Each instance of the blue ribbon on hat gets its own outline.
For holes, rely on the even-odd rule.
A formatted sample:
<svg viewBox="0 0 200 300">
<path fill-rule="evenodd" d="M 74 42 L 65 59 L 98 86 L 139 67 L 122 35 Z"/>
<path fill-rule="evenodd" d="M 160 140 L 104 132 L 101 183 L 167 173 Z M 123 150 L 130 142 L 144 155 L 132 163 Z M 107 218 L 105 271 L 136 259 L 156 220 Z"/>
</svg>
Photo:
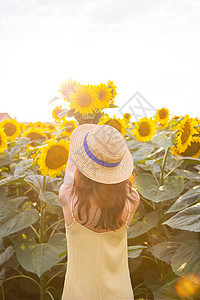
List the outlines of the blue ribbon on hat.
<svg viewBox="0 0 200 300">
<path fill-rule="evenodd" d="M 87 155 L 95 162 L 100 165 L 107 167 L 114 167 L 119 165 L 121 161 L 120 159 L 120 161 L 116 163 L 112 163 L 106 162 L 102 160 L 97 158 L 89 149 L 86 141 L 87 136 L 89 132 L 88 132 L 85 137 L 84 140 L 84 148 Z"/>
</svg>

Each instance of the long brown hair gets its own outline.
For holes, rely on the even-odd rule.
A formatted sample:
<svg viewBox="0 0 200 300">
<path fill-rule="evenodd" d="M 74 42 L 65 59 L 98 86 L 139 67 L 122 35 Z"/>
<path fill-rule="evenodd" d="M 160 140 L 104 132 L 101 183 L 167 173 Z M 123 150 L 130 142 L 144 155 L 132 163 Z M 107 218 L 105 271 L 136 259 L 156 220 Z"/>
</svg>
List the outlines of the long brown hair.
<svg viewBox="0 0 200 300">
<path fill-rule="evenodd" d="M 78 210 L 78 216 L 81 221 L 82 219 L 81 214 L 81 210 L 85 205 L 87 220 L 81 225 L 85 225 L 88 221 L 89 217 L 89 210 L 91 206 L 90 200 L 91 196 L 95 201 L 97 205 L 101 210 L 101 215 L 97 223 L 94 228 L 110 229 L 114 231 L 122 226 L 123 222 L 120 218 L 124 209 L 125 203 L 127 196 L 133 203 L 135 204 L 134 200 L 128 197 L 127 195 L 127 183 L 129 186 L 130 192 L 131 194 L 131 186 L 133 186 L 130 180 L 128 179 L 122 182 L 114 184 L 106 184 L 97 182 L 92 180 L 88 178 L 77 169 L 74 176 L 74 182 L 73 187 L 71 193 L 71 197 L 75 193 L 77 197 L 77 201 L 75 207 L 79 201 Z M 93 218 L 94 219 L 96 212 Z M 118 225 L 119 222 L 119 227 L 117 227 Z"/>
</svg>

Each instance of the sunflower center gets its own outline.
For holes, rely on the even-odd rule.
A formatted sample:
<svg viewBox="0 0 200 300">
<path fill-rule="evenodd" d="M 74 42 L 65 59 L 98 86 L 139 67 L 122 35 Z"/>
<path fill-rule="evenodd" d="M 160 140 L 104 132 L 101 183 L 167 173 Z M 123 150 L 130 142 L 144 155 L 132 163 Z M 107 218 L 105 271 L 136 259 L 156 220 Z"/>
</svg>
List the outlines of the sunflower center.
<svg viewBox="0 0 200 300">
<path fill-rule="evenodd" d="M 98 98 L 100 102 L 103 102 L 106 98 L 106 94 L 104 90 L 101 90 L 98 94 Z"/>
<path fill-rule="evenodd" d="M 69 122 L 65 125 L 67 126 L 66 131 L 69 132 L 73 131 L 75 127 L 75 126 L 73 122 Z"/>
<path fill-rule="evenodd" d="M 124 116 L 124 118 L 129 120 L 131 117 L 132 116 L 128 113 L 125 113 Z"/>
<path fill-rule="evenodd" d="M 198 142 L 191 142 L 191 145 L 182 153 L 180 154 L 184 156 L 184 157 L 187 156 L 193 156 L 197 154 L 200 149 L 200 143 Z"/>
<path fill-rule="evenodd" d="M 109 119 L 107 123 L 106 121 L 106 124 L 111 126 L 115 128 L 121 133 L 121 127 L 120 123 L 116 120 L 110 119 L 110 121 Z"/>
<path fill-rule="evenodd" d="M 48 150 L 47 155 L 45 160 L 46 164 L 49 169 L 55 169 L 59 168 L 65 164 L 67 163 L 68 157 L 68 151 L 63 147 L 59 145 L 55 145 L 57 146 L 54 146 Z"/>
<path fill-rule="evenodd" d="M 90 106 L 92 102 L 92 98 L 89 94 L 85 93 L 81 93 L 78 95 L 77 102 L 80 107 L 86 107 Z"/>
<path fill-rule="evenodd" d="M 167 111 L 165 109 L 161 109 L 159 112 L 159 116 L 161 120 L 162 119 L 166 118 L 167 114 Z"/>
<path fill-rule="evenodd" d="M 53 130 L 54 129 L 54 125 L 49 125 L 49 129 Z"/>
<path fill-rule="evenodd" d="M 11 136 L 15 134 L 17 129 L 16 130 L 16 126 L 14 124 L 10 123 L 6 123 L 4 126 L 4 132 L 5 132 L 7 136 Z"/>
<path fill-rule="evenodd" d="M 191 131 L 190 124 L 189 122 L 186 122 L 184 127 L 183 130 L 181 137 L 182 144 L 183 144 L 187 141 L 190 136 Z"/>
<path fill-rule="evenodd" d="M 43 138 L 43 136 L 38 133 L 34 132 L 31 132 L 27 135 L 28 139 L 29 137 L 31 141 Z"/>
<path fill-rule="evenodd" d="M 142 136 L 147 136 L 149 135 L 151 130 L 150 126 L 148 122 L 142 122 L 139 126 L 139 134 Z"/>
<path fill-rule="evenodd" d="M 62 111 L 59 107 L 56 107 L 54 111 L 55 116 L 57 117 L 59 113 L 63 112 Z"/>
</svg>

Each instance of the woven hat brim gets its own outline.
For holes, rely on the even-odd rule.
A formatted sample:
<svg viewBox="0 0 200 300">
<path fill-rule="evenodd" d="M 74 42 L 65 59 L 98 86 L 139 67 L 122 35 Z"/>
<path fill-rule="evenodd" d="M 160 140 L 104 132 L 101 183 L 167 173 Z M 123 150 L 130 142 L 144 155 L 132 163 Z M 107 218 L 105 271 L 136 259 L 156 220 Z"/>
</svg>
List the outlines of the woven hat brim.
<svg viewBox="0 0 200 300">
<path fill-rule="evenodd" d="M 133 169 L 133 160 L 130 152 L 127 146 L 124 147 L 125 153 L 123 158 L 119 165 L 111 168 L 99 165 L 90 158 L 85 151 L 83 143 L 85 136 L 90 130 L 103 125 L 89 124 L 85 124 L 77 127 L 75 129 L 72 133 L 69 143 L 70 155 L 76 166 L 80 171 L 82 173 L 88 178 L 101 183 L 110 184 L 118 183 L 127 180 L 131 176 Z"/>
</svg>

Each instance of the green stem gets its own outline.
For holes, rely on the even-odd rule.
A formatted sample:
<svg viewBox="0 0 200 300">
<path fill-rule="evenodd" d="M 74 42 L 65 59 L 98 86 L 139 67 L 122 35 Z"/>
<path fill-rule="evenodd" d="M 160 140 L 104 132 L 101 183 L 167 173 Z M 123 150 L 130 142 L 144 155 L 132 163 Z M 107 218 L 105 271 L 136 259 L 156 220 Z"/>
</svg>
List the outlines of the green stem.
<svg viewBox="0 0 200 300">
<path fill-rule="evenodd" d="M 16 185 L 16 197 L 19 197 L 20 193 L 19 192 L 19 187 L 20 186 Z"/>
<path fill-rule="evenodd" d="M 45 242 L 44 225 L 45 209 L 46 205 L 44 201 L 40 200 L 40 222 L 39 239 L 39 243 L 41 244 Z M 41 276 L 40 281 L 40 300 L 44 300 L 45 298 L 45 291 L 46 283 L 45 285 L 46 277 L 45 273 Z M 43 183 L 42 192 L 46 191 L 45 190 L 46 175 L 45 177 L 44 175 L 43 179 Z"/>
<path fill-rule="evenodd" d="M 168 176 L 176 169 L 180 167 L 180 165 L 179 165 L 175 167 L 167 173 L 167 174 L 164 178 L 164 182 Z"/>
<path fill-rule="evenodd" d="M 14 275 L 16 276 L 12 276 L 4 280 L 3 279 L 3 283 L 4 283 L 12 279 L 17 278 L 21 278 L 19 277 L 29 279 L 33 281 L 38 287 L 40 290 L 40 286 L 38 282 L 31 277 L 30 277 L 26 275 Z"/>
<path fill-rule="evenodd" d="M 145 284 L 143 282 L 141 283 L 134 288 L 134 290 L 135 290 Z"/>
<path fill-rule="evenodd" d="M 59 220 L 56 222 L 52 224 L 48 227 L 46 229 L 44 232 L 45 233 L 52 227 L 55 225 L 56 225 L 61 222 L 64 221 L 64 217 L 63 219 Z"/>
<path fill-rule="evenodd" d="M 56 230 L 59 224 L 58 222 L 55 227 L 52 231 L 49 238 L 51 238 L 54 233 Z"/>
<path fill-rule="evenodd" d="M 49 283 L 56 277 L 60 274 L 64 272 L 62 271 L 64 270 L 60 271 L 53 276 L 47 281 L 46 285 L 47 287 Z"/>
<path fill-rule="evenodd" d="M 155 210 L 156 209 L 154 204 L 152 201 L 152 206 L 149 201 L 148 201 L 143 197 L 140 195 L 141 200 L 145 201 L 149 206 Z"/>
<path fill-rule="evenodd" d="M 36 230 L 31 224 L 30 226 L 31 228 L 35 233 L 38 238 L 40 238 L 40 236 Z"/>
<path fill-rule="evenodd" d="M 52 300 L 54 300 L 54 299 L 51 293 L 47 290 L 44 292 L 47 293 L 50 297 Z"/>
<path fill-rule="evenodd" d="M 158 203 L 158 207 L 159 221 L 159 226 L 161 230 L 162 224 L 161 226 L 162 220 L 162 202 L 160 202 Z"/>
<path fill-rule="evenodd" d="M 170 148 L 168 147 L 165 152 L 164 157 L 162 163 L 162 169 L 160 179 L 160 186 L 162 186 L 164 182 L 164 175 L 166 162 L 169 151 Z"/>
<path fill-rule="evenodd" d="M 5 300 L 5 295 L 3 287 L 3 283 L 1 287 L 2 293 L 2 300 Z"/>
<path fill-rule="evenodd" d="M 45 210 L 45 206 L 46 206 L 44 202 L 44 201 L 41 200 L 40 203 L 40 228 L 39 239 L 40 243 L 44 243 L 44 222 Z"/>
<path fill-rule="evenodd" d="M 161 187 L 164 183 L 164 175 L 166 162 L 170 147 L 168 147 L 165 151 L 165 152 L 162 163 L 162 170 L 160 176 L 160 185 Z M 162 202 L 159 202 L 158 205 L 159 221 L 159 226 L 161 230 L 162 213 Z"/>
<path fill-rule="evenodd" d="M 154 172 L 153 171 L 153 170 L 150 166 L 150 170 L 158 186 L 159 186 L 159 183 L 157 178 Z"/>
<path fill-rule="evenodd" d="M 145 258 L 154 262 L 155 264 L 155 260 L 152 258 L 151 257 L 142 255 L 142 256 L 140 257 Z"/>
<path fill-rule="evenodd" d="M 45 298 L 45 291 L 46 283 L 45 285 L 46 278 L 45 274 L 43 274 L 40 279 L 40 300 L 44 300 Z"/>
<path fill-rule="evenodd" d="M 155 159 L 159 166 L 161 171 L 162 171 L 162 167 L 158 159 L 156 157 Z"/>
</svg>

